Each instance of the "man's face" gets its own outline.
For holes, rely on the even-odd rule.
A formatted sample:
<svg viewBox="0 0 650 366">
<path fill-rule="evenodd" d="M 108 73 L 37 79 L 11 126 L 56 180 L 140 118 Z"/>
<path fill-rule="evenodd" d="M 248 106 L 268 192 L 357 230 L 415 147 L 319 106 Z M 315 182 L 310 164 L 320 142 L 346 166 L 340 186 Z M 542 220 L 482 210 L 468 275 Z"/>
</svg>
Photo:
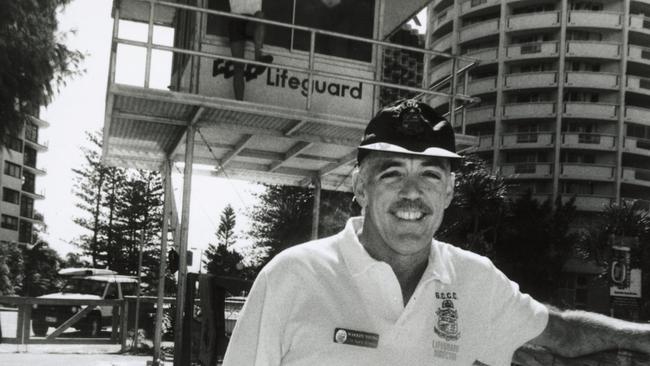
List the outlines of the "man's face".
<svg viewBox="0 0 650 366">
<path fill-rule="evenodd" d="M 449 164 L 445 159 L 433 157 L 376 152 L 371 152 L 363 161 L 355 181 L 354 189 L 357 200 L 365 210 L 363 233 L 373 243 L 366 243 L 387 254 L 411 255 L 428 250 L 433 236 L 439 227 L 442 220 L 444 211 L 450 203 L 453 197 L 454 177 L 450 171 Z"/>
</svg>

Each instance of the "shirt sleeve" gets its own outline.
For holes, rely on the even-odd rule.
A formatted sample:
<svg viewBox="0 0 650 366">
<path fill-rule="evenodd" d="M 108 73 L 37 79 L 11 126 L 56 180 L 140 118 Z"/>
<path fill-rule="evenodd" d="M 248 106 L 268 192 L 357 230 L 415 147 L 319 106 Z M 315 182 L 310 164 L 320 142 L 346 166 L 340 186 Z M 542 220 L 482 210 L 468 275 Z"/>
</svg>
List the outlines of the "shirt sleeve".
<svg viewBox="0 0 650 366">
<path fill-rule="evenodd" d="M 278 313 L 279 309 L 269 297 L 270 293 L 267 271 L 262 270 L 256 279 L 238 319 L 224 357 L 223 366 L 271 366 L 280 365 L 282 356 L 282 347 L 281 343 L 283 328 Z"/>
<path fill-rule="evenodd" d="M 489 327 L 487 339 L 491 340 L 485 351 L 484 357 L 479 360 L 492 366 L 505 365 L 510 365 L 513 353 L 525 343 L 539 335 L 545 328 L 548 321 L 548 308 L 528 295 L 520 292 L 518 284 L 509 280 L 504 274 L 491 264 L 494 273 L 491 286 L 492 290 L 491 302 L 486 323 Z"/>
</svg>

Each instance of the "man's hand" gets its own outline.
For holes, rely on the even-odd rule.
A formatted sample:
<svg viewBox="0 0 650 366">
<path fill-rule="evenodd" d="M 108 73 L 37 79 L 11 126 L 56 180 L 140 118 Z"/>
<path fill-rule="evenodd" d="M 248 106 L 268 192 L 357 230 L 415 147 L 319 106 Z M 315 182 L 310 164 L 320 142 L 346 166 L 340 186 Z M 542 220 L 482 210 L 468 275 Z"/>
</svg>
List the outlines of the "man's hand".
<svg viewBox="0 0 650 366">
<path fill-rule="evenodd" d="M 551 352 L 564 357 L 575 357 L 613 349 L 623 349 L 650 354 L 650 324 L 635 323 L 621 320 L 594 313 L 579 311 L 558 311 L 549 307 L 549 321 L 541 335 L 531 341 L 531 343 L 548 348 Z"/>
</svg>

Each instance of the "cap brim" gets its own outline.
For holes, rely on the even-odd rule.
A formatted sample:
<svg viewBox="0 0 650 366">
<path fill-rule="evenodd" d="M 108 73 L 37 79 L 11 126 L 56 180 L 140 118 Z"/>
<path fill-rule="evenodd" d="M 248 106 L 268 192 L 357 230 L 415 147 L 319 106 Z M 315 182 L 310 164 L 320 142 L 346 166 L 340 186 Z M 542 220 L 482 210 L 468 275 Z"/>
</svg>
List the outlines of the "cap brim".
<svg viewBox="0 0 650 366">
<path fill-rule="evenodd" d="M 458 159 L 463 158 L 457 154 L 442 148 L 434 147 L 428 148 L 423 151 L 415 151 L 409 150 L 401 146 L 387 143 L 379 142 L 360 146 L 357 148 L 362 149 L 376 151 L 382 151 L 396 153 L 417 155 L 424 156 L 430 156 L 447 158 Z"/>
</svg>

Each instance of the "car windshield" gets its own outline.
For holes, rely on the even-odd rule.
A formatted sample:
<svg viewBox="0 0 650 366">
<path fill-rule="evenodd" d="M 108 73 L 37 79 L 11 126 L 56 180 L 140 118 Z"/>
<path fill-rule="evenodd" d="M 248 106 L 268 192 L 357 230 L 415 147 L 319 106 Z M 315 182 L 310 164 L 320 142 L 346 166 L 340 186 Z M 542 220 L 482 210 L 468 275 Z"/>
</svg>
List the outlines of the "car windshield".
<svg viewBox="0 0 650 366">
<path fill-rule="evenodd" d="M 73 278 L 68 280 L 62 290 L 63 293 L 69 293 L 90 294 L 99 296 L 103 295 L 106 283 L 102 282 L 94 281 L 81 278 Z"/>
</svg>

